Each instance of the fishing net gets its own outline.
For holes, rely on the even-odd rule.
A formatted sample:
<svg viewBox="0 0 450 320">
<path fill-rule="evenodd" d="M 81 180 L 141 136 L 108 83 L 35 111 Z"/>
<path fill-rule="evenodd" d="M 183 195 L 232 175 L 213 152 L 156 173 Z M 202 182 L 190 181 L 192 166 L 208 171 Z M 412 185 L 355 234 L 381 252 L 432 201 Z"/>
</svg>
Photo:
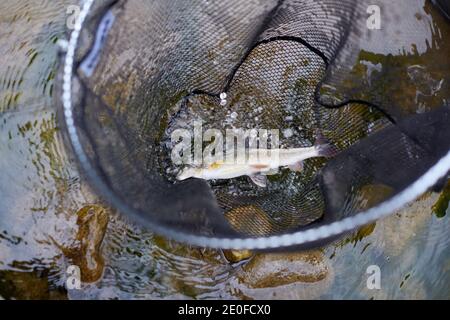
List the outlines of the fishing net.
<svg viewBox="0 0 450 320">
<path fill-rule="evenodd" d="M 393 211 L 446 179 L 450 165 L 449 157 L 450 141 L 449 72 L 436 80 L 429 75 L 434 71 L 425 68 L 427 59 L 442 57 L 441 70 L 450 70 L 449 53 L 439 49 L 441 38 L 424 45 L 435 49 L 432 54 L 417 52 L 412 64 L 405 66 L 398 52 L 414 43 L 422 43 L 430 20 L 410 13 L 422 1 L 286 0 L 220 0 L 89 1 L 85 3 L 62 59 L 58 100 L 60 104 L 67 138 L 83 170 L 102 196 L 122 212 L 158 233 L 197 245 L 227 248 L 254 248 L 305 247 L 319 245 Z M 318 132 L 340 151 L 333 158 L 312 158 L 305 161 L 302 172 L 281 169 L 278 173 L 269 176 L 267 188 L 258 187 L 246 177 L 208 181 L 199 179 L 175 180 L 180 168 L 170 160 L 175 143 L 171 135 L 179 129 L 192 130 L 200 122 L 202 131 L 254 129 L 262 130 L 273 140 L 270 129 L 278 129 L 280 147 L 284 149 L 313 146 Z M 436 97 L 424 107 L 418 100 L 417 90 L 406 90 L 411 83 L 423 87 L 422 95 Z M 381 12 L 381 29 L 377 24 L 377 12 Z"/>
</svg>

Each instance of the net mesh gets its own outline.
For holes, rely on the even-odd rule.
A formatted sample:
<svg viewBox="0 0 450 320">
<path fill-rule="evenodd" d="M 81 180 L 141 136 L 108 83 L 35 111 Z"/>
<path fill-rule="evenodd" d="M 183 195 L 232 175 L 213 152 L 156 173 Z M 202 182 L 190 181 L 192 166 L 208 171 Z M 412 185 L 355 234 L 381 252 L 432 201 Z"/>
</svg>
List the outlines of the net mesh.
<svg viewBox="0 0 450 320">
<path fill-rule="evenodd" d="M 404 13 L 411 4 L 386 1 L 287 0 L 283 1 L 262 0 L 192 1 L 163 0 L 135 1 L 95 1 L 82 27 L 75 53 L 75 66 L 72 76 L 72 105 L 74 125 L 80 138 L 80 144 L 95 175 L 108 189 L 108 195 L 123 204 L 122 208 L 135 212 L 145 221 L 182 233 L 209 237 L 238 238 L 280 235 L 315 228 L 367 210 L 397 195 L 415 181 L 450 150 L 449 109 L 441 100 L 421 111 L 412 92 L 399 90 L 398 81 L 422 81 L 427 73 L 419 65 L 431 57 L 417 53 L 417 64 L 405 69 L 396 56 L 385 55 L 400 47 L 398 41 L 417 42 L 423 22 L 412 21 Z M 306 160 L 302 172 L 283 170 L 269 178 L 268 188 L 258 188 L 245 177 L 216 181 L 193 179 L 179 182 L 174 179 L 178 169 L 170 161 L 172 147 L 171 134 L 178 129 L 191 129 L 196 122 L 202 122 L 202 129 L 279 129 L 281 148 L 312 147 L 318 131 L 340 150 L 339 154 L 331 159 L 315 158 Z M 375 32 L 367 27 L 367 8 L 375 3 L 383 12 L 383 28 Z M 440 82 L 427 89 L 442 92 Z M 225 104 L 220 97 L 220 93 L 227 93 Z M 431 46 L 440 47 L 437 39 Z"/>
</svg>

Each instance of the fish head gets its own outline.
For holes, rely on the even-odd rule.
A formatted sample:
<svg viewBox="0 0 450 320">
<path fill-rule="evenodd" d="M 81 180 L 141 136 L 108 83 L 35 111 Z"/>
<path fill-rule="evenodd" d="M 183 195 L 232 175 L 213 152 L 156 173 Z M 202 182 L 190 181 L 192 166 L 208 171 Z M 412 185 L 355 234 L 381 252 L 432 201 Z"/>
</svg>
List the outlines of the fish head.
<svg viewBox="0 0 450 320">
<path fill-rule="evenodd" d="M 181 180 L 180 181 L 195 177 L 200 177 L 201 170 L 200 168 L 192 167 L 185 167 L 184 169 L 180 171 L 180 172 L 177 176 L 177 180 Z"/>
</svg>

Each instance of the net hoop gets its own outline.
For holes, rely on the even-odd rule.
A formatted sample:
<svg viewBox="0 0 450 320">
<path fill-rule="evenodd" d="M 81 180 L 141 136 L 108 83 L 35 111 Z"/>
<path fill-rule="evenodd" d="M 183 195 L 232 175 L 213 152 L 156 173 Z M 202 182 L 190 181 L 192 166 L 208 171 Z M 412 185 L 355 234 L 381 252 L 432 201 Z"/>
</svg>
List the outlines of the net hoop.
<svg viewBox="0 0 450 320">
<path fill-rule="evenodd" d="M 107 202 L 128 216 L 135 222 L 158 234 L 163 235 L 174 240 L 196 246 L 226 249 L 275 249 L 298 246 L 307 246 L 315 242 L 334 238 L 339 235 L 352 231 L 393 213 L 417 198 L 432 187 L 450 171 L 450 151 L 443 157 L 424 174 L 408 187 L 395 196 L 372 208 L 335 222 L 312 229 L 281 235 L 252 238 L 226 238 L 198 236 L 184 232 L 178 232 L 143 218 L 140 212 L 132 208 L 118 198 L 101 179 L 97 174 L 89 161 L 80 141 L 80 137 L 73 117 L 72 96 L 72 79 L 76 49 L 82 28 L 95 0 L 85 0 L 69 39 L 66 54 L 64 58 L 62 92 L 61 98 L 63 110 L 63 117 L 72 149 L 83 172 L 94 187 Z"/>
</svg>

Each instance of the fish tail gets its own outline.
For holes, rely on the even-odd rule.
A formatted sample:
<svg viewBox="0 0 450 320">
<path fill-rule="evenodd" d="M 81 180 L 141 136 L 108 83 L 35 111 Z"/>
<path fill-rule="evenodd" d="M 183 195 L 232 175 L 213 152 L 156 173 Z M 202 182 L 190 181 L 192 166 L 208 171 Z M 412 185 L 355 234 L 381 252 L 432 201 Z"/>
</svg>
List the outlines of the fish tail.
<svg viewBox="0 0 450 320">
<path fill-rule="evenodd" d="M 335 146 L 331 144 L 324 144 L 316 146 L 316 147 L 318 151 L 318 155 L 321 157 L 323 157 L 330 158 L 335 156 L 339 151 L 336 146 Z"/>
<path fill-rule="evenodd" d="M 318 154 L 318 156 L 323 157 L 330 158 L 335 156 L 339 151 L 335 145 L 331 144 L 329 140 L 325 137 L 322 134 L 318 129 L 316 132 L 316 137 L 315 146 L 317 150 Z"/>
</svg>

